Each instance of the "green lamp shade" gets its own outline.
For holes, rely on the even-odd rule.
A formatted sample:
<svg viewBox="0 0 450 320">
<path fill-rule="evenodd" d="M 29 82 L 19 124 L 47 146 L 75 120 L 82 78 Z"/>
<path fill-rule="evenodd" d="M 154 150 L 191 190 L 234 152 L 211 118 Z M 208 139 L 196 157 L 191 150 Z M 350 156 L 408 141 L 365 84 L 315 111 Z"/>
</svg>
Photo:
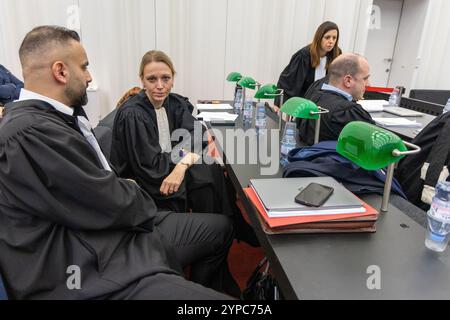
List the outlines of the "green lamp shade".
<svg viewBox="0 0 450 320">
<path fill-rule="evenodd" d="M 227 78 L 227 81 L 232 82 L 237 82 L 241 80 L 242 79 L 242 75 L 238 72 L 233 72 L 229 74 Z"/>
<path fill-rule="evenodd" d="M 289 115 L 294 117 L 306 119 L 312 119 L 316 120 L 319 119 L 319 114 L 311 114 L 319 112 L 318 106 L 313 102 L 309 100 L 302 98 L 297 97 L 293 97 L 286 101 L 281 108 L 281 112 Z"/>
<path fill-rule="evenodd" d="M 280 95 L 280 90 L 278 90 L 277 86 L 272 84 L 268 84 L 263 86 L 257 91 L 256 95 L 255 93 L 255 98 L 260 99 L 274 99 L 278 96 Z"/>
<path fill-rule="evenodd" d="M 403 152 L 408 150 L 403 141 L 398 136 L 391 132 L 373 125 L 363 122 L 356 122 L 351 123 L 344 127 L 340 134 L 337 146 L 337 152 L 346 158 L 350 160 L 362 168 L 368 170 L 377 170 L 385 168 L 389 165 L 401 160 L 404 156 L 394 156 L 392 151 L 396 150 Z"/>
<path fill-rule="evenodd" d="M 254 90 L 256 87 L 256 82 L 253 78 L 249 77 L 244 77 L 238 82 L 238 86 L 239 85 L 245 88 L 252 89 Z"/>
</svg>

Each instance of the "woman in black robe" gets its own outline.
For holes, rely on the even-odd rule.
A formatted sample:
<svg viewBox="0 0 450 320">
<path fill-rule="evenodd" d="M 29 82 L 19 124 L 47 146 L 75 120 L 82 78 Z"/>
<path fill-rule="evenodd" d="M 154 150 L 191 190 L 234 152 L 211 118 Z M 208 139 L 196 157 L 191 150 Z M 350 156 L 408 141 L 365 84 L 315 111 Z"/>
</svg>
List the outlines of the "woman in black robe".
<svg viewBox="0 0 450 320">
<path fill-rule="evenodd" d="M 321 24 L 317 29 L 312 43 L 295 53 L 292 57 L 289 63 L 280 75 L 277 85 L 279 88 L 284 90 L 284 102 L 293 97 L 304 97 L 309 87 L 316 81 L 322 78 L 326 75 L 329 66 L 335 58 L 339 56 L 342 52 L 338 45 L 339 39 L 339 28 L 335 23 L 327 21 Z M 275 100 L 275 108 L 281 107 L 279 98 Z"/>
<path fill-rule="evenodd" d="M 216 164 L 209 165 L 198 163 L 200 156 L 184 149 L 179 154 L 176 147 L 180 141 L 171 141 L 172 132 L 182 128 L 191 135 L 191 141 L 195 141 L 194 134 L 194 126 L 203 128 L 192 115 L 193 106 L 186 98 L 170 92 L 173 86 L 175 71 L 170 58 L 162 51 L 149 51 L 143 56 L 140 68 L 140 75 L 144 89 L 127 100 L 118 110 L 114 124 L 111 155 L 111 159 L 121 177 L 133 179 L 152 196 L 158 206 L 178 212 L 185 212 L 189 210 L 200 213 L 220 213 L 231 217 L 234 222 L 237 239 L 241 239 L 253 245 L 258 245 L 253 229 L 245 222 L 236 204 L 235 191 L 224 175 L 221 167 Z M 177 157 L 182 159 L 177 163 L 173 160 Z"/>
</svg>

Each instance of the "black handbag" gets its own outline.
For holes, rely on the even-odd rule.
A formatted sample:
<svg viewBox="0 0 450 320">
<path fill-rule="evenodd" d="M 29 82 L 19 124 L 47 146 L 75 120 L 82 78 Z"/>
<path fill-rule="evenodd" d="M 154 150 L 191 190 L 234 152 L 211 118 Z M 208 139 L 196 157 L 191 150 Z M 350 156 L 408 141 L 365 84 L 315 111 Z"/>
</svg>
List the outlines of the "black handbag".
<svg viewBox="0 0 450 320">
<path fill-rule="evenodd" d="M 247 285 L 242 294 L 242 300 L 267 300 L 271 301 L 278 300 L 283 300 L 282 295 L 279 289 L 279 285 L 273 276 L 269 272 L 270 266 L 267 257 L 264 257 L 262 261 L 258 264 L 256 268 L 251 275 L 247 282 Z M 261 271 L 265 265 L 266 266 L 263 271 Z"/>
</svg>

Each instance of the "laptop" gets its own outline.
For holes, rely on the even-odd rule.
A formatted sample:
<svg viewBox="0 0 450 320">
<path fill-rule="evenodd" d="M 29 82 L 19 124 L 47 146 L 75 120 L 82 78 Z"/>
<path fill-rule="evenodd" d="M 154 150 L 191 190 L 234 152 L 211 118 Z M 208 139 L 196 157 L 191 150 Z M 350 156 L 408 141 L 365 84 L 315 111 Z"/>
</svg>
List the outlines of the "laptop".
<svg viewBox="0 0 450 320">
<path fill-rule="evenodd" d="M 400 107 L 385 107 L 383 111 L 389 113 L 403 117 L 419 117 L 423 116 L 423 113 L 407 109 Z"/>
<path fill-rule="evenodd" d="M 310 177 L 308 178 L 252 179 L 250 182 L 251 186 L 264 206 L 269 216 L 291 216 L 301 214 L 309 215 L 330 214 L 345 214 L 366 212 L 360 200 L 352 193 L 332 177 Z M 295 197 L 312 182 L 318 183 L 327 186 L 332 187 L 334 191 L 330 198 L 320 207 L 309 207 L 295 202 Z"/>
</svg>

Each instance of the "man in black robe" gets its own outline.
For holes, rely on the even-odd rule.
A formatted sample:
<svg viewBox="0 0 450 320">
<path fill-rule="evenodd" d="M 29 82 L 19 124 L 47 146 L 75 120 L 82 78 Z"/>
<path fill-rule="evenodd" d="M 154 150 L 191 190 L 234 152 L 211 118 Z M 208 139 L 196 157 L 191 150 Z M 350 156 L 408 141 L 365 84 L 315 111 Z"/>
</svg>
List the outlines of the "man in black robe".
<svg viewBox="0 0 450 320">
<path fill-rule="evenodd" d="M 356 54 L 348 53 L 340 56 L 334 60 L 329 69 L 329 83 L 323 83 L 320 90 L 314 89 L 310 91 L 308 96 L 306 97 L 321 107 L 329 110 L 330 112 L 321 116 L 320 141 L 333 140 L 337 140 L 343 128 L 349 123 L 355 121 L 362 121 L 374 124 L 370 114 L 361 107 L 356 101 L 362 99 L 366 88 L 369 84 L 370 68 L 366 59 Z M 301 119 L 299 129 L 300 139 L 311 146 L 314 142 L 315 120 L 309 120 Z"/>
<path fill-rule="evenodd" d="M 0 125 L 0 269 L 10 297 L 16 299 L 222 299 L 228 297 L 203 286 L 186 280 L 181 276 L 182 268 L 191 265 L 191 280 L 218 290 L 223 290 L 227 253 L 233 237 L 233 229 L 226 217 L 200 214 L 179 214 L 158 211 L 152 198 L 133 181 L 118 178 L 111 169 L 90 129 L 81 106 L 87 103 L 86 89 L 91 79 L 88 69 L 88 60 L 77 33 L 61 27 L 44 26 L 33 29 L 25 38 L 19 52 L 26 86 L 17 102 L 6 105 L 5 117 Z"/>
</svg>

